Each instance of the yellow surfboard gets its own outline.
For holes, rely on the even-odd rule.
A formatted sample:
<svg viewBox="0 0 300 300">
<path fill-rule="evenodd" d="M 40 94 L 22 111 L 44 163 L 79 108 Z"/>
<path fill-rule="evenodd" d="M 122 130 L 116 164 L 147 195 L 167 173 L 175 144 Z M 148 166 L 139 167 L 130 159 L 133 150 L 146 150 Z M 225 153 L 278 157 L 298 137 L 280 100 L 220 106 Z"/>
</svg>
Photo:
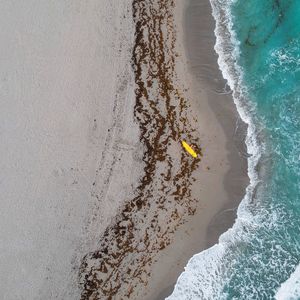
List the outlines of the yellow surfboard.
<svg viewBox="0 0 300 300">
<path fill-rule="evenodd" d="M 195 158 L 197 158 L 197 153 L 190 147 L 192 146 L 190 146 L 184 141 L 182 141 L 182 145 L 187 152 L 192 156 Z"/>
</svg>

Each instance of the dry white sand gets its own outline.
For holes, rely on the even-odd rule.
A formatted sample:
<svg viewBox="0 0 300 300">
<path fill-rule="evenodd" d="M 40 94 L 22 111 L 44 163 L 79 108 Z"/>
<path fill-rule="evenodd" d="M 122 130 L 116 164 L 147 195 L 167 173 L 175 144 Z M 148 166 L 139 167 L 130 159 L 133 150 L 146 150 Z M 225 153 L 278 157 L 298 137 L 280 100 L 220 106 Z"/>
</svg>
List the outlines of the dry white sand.
<svg viewBox="0 0 300 300">
<path fill-rule="evenodd" d="M 135 99 L 132 73 L 130 63 L 134 29 L 131 15 L 131 0 L 92 0 L 88 1 L 74 0 L 30 0 L 24 1 L 2 0 L 0 4 L 0 193 L 0 298 L 6 300 L 27 299 L 78 299 L 77 278 L 77 268 L 81 256 L 95 247 L 93 243 L 105 228 L 121 202 L 129 195 L 140 171 L 138 129 L 133 123 L 132 112 Z"/>
</svg>

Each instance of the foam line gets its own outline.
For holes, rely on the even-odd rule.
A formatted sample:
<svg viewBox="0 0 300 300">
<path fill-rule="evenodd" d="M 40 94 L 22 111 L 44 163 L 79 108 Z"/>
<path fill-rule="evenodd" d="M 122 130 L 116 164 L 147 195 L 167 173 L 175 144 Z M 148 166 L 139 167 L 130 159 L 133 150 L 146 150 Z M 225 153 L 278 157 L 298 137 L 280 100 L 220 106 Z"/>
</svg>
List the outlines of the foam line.
<svg viewBox="0 0 300 300">
<path fill-rule="evenodd" d="M 215 34 L 216 38 L 215 50 L 218 55 L 218 64 L 223 76 L 227 81 L 233 93 L 233 98 L 239 114 L 242 120 L 248 125 L 246 141 L 247 151 L 249 155 L 248 162 L 248 174 L 250 182 L 246 190 L 246 194 L 242 200 L 237 212 L 237 218 L 232 228 L 220 236 L 218 244 L 192 257 L 185 268 L 185 270 L 178 279 L 172 294 L 166 300 L 173 300 L 177 299 L 184 300 L 209 299 L 224 299 L 227 297 L 222 293 L 224 285 L 228 279 L 223 275 L 230 266 L 230 259 L 226 259 L 226 255 L 230 255 L 230 247 L 234 246 L 243 232 L 245 226 L 255 226 L 255 221 L 247 205 L 253 198 L 256 187 L 259 181 L 259 175 L 256 170 L 256 168 L 260 160 L 264 146 L 262 142 L 258 141 L 257 129 L 253 120 L 255 109 L 254 105 L 246 98 L 247 91 L 243 85 L 243 72 L 236 62 L 239 55 L 239 43 L 232 28 L 232 18 L 230 7 L 234 0 L 210 0 L 212 8 L 213 16 L 216 22 Z"/>
</svg>

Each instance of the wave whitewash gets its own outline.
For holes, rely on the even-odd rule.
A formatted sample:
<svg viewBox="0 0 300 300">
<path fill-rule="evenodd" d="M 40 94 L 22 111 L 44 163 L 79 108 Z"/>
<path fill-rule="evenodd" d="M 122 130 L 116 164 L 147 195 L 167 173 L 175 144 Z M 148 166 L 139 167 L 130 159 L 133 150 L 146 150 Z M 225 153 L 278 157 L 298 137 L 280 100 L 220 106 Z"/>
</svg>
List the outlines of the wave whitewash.
<svg viewBox="0 0 300 300">
<path fill-rule="evenodd" d="M 299 272 L 295 271 L 300 260 L 300 244 L 299 240 L 300 230 L 299 216 L 300 210 L 300 160 L 300 99 L 299 95 L 300 85 L 300 5 L 298 1 L 246 1 L 237 0 L 233 1 L 211 0 L 216 26 L 215 34 L 217 39 L 216 50 L 219 56 L 219 65 L 224 77 L 231 87 L 239 113 L 248 126 L 247 146 L 249 155 L 248 172 L 251 181 L 246 194 L 238 210 L 238 217 L 232 229 L 221 236 L 217 245 L 193 257 L 187 266 L 185 271 L 178 280 L 174 293 L 169 299 L 274 299 L 299 299 Z"/>
</svg>

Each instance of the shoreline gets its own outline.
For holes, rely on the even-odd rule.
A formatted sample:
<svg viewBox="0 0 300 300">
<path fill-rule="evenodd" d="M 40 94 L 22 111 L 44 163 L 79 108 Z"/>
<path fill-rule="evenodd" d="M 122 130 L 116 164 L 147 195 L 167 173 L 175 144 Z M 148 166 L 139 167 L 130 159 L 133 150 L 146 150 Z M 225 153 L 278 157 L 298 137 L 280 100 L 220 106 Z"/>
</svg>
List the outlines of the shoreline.
<svg viewBox="0 0 300 300">
<path fill-rule="evenodd" d="M 199 134 L 204 156 L 200 165 L 196 183 L 193 187 L 194 192 L 199 194 L 200 198 L 206 197 L 216 202 L 205 207 L 200 203 L 198 208 L 199 210 L 187 223 L 182 225 L 175 234 L 174 241 L 170 247 L 160 254 L 157 265 L 153 267 L 155 279 L 148 285 L 146 300 L 161 300 L 170 295 L 179 276 L 192 256 L 216 244 L 220 235 L 226 231 L 234 224 L 237 208 L 244 195 L 249 182 L 247 171 L 247 160 L 245 140 L 247 127 L 245 123 L 241 120 L 231 94 L 223 92 L 226 82 L 222 75 L 217 62 L 217 55 L 214 49 L 216 38 L 214 34 L 215 22 L 212 15 L 212 9 L 209 1 L 201 1 L 190 0 L 186 5 L 176 0 L 176 31 L 178 42 L 185 46 L 180 49 L 181 63 L 179 78 L 187 85 L 189 90 L 188 94 L 192 111 L 196 111 L 201 117 L 200 125 L 197 129 Z M 220 183 L 218 192 L 209 189 L 216 183 Z M 217 133 L 213 138 L 205 134 L 203 127 L 212 134 Z M 214 178 L 204 178 L 213 171 L 217 173 Z M 210 167 L 209 173 L 204 165 L 215 166 L 214 170 Z M 209 117 L 215 119 L 210 124 Z M 218 156 L 218 163 L 214 160 Z M 213 198 L 220 195 L 219 199 Z"/>
<path fill-rule="evenodd" d="M 236 110 L 230 95 L 222 95 L 224 81 L 220 75 L 213 46 L 215 41 L 213 31 L 214 25 L 208 0 L 184 2 L 180 0 L 124 1 L 92 1 L 84 3 L 77 0 L 71 3 L 34 3 L 3 5 L 2 31 L 1 40 L 7 47 L 3 54 L 2 82 L 3 88 L 3 149 L 1 157 L 4 186 L 0 236 L 3 246 L 1 262 L 3 268 L 2 293 L 7 299 L 24 298 L 95 299 L 163 299 L 170 294 L 178 277 L 192 256 L 213 244 L 234 219 L 235 208 L 243 192 L 245 161 L 240 159 L 239 152 L 244 152 L 243 144 L 238 142 L 243 133 L 236 134 Z M 196 160 L 182 149 L 181 140 L 185 140 L 199 153 Z"/>
</svg>

